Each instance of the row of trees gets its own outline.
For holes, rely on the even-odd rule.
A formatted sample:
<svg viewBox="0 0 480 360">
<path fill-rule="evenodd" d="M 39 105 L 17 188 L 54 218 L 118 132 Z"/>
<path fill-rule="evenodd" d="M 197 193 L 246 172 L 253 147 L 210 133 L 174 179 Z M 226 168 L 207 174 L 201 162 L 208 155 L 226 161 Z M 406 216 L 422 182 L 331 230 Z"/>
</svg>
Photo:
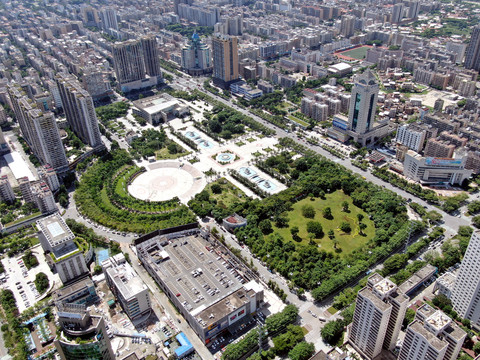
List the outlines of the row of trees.
<svg viewBox="0 0 480 360">
<path fill-rule="evenodd" d="M 98 223 L 108 227 L 122 231 L 126 231 L 140 233 L 144 233 L 162 228 L 186 224 L 195 221 L 195 215 L 185 206 L 181 205 L 174 211 L 158 214 L 151 214 L 133 213 L 129 210 L 117 207 L 109 200 L 106 187 L 109 181 L 120 168 L 126 165 L 132 165 L 132 160 L 128 153 L 124 150 L 116 150 L 106 155 L 89 168 L 82 176 L 79 186 L 76 191 L 75 198 L 79 211 L 86 216 Z"/>
</svg>

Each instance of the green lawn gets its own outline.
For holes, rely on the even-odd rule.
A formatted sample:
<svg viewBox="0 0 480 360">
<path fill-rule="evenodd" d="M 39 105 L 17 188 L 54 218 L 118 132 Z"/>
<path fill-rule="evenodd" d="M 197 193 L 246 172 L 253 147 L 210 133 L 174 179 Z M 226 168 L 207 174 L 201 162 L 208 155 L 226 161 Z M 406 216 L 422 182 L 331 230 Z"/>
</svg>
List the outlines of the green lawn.
<svg viewBox="0 0 480 360">
<path fill-rule="evenodd" d="M 243 201 L 246 197 L 245 193 L 234 185 L 224 178 L 220 178 L 220 179 L 207 185 L 206 189 L 210 194 L 211 197 L 217 200 L 217 202 L 223 202 L 226 208 L 231 205 L 236 201 Z M 212 184 L 220 184 L 222 191 L 220 194 L 213 194 L 211 188 Z"/>
<path fill-rule="evenodd" d="M 364 46 L 366 47 L 359 47 L 348 51 L 342 52 L 340 53 L 343 55 L 356 59 L 360 60 L 364 59 L 369 48 L 369 47 Z"/>
<path fill-rule="evenodd" d="M 290 115 L 287 116 L 289 119 L 299 124 L 308 127 L 306 126 L 310 126 L 308 125 L 310 124 L 305 121 L 290 114 Z"/>
<path fill-rule="evenodd" d="M 314 239 L 321 249 L 332 252 L 335 251 L 333 241 L 329 239 L 328 234 L 329 230 L 333 230 L 336 238 L 338 241 L 337 249 L 341 249 L 341 255 L 348 254 L 357 249 L 365 245 L 375 234 L 375 228 L 373 223 L 365 212 L 359 208 L 353 205 L 351 198 L 341 191 L 337 191 L 331 194 L 327 194 L 325 199 L 315 198 L 313 202 L 308 197 L 294 204 L 292 211 L 288 212 L 289 224 L 290 228 L 278 228 L 273 226 L 274 232 L 277 232 L 286 239 L 293 239 L 289 229 L 294 226 L 299 227 L 299 232 L 298 236 L 302 239 L 302 243 L 308 244 L 309 240 L 307 229 L 307 223 L 310 221 L 317 221 L 322 224 L 324 235 L 321 239 Z M 302 207 L 305 205 L 312 205 L 316 212 L 314 219 L 305 218 L 302 214 Z M 365 236 L 359 234 L 359 229 L 357 215 L 360 213 L 364 215 L 363 223 L 367 225 L 365 231 Z M 349 234 L 341 231 L 339 227 L 342 222 L 348 222 L 351 226 L 352 230 Z M 332 220 L 325 219 L 322 212 L 325 207 L 330 207 L 333 216 Z M 349 212 L 342 212 L 342 204 L 345 200 L 349 203 Z"/>
<path fill-rule="evenodd" d="M 167 148 L 163 148 L 160 150 L 155 152 L 156 158 L 158 160 L 167 159 L 176 159 L 190 154 L 190 152 L 186 151 L 182 146 L 182 152 L 179 152 L 175 154 L 170 154 Z M 181 146 L 177 144 L 178 149 Z"/>
</svg>

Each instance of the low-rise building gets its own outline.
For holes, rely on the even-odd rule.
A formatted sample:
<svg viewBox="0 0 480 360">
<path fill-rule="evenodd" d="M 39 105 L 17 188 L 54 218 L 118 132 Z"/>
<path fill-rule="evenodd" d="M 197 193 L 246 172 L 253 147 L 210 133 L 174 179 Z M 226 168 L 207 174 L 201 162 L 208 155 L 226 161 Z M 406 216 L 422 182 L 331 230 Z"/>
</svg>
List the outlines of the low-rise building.
<svg viewBox="0 0 480 360">
<path fill-rule="evenodd" d="M 404 167 L 404 175 L 409 178 L 426 184 L 437 184 L 441 183 L 456 184 L 462 184 L 463 181 L 471 176 L 472 172 L 471 170 L 465 169 L 466 157 L 458 158 L 446 158 L 424 157 L 410 150 L 405 154 Z"/>
<path fill-rule="evenodd" d="M 94 282 L 88 277 L 81 280 L 68 285 L 56 290 L 52 295 L 52 301 L 56 304 L 62 303 L 73 304 L 85 304 L 86 306 L 90 306 L 99 300 L 95 287 Z"/>
<path fill-rule="evenodd" d="M 248 281 L 249 277 L 239 271 L 232 259 L 224 258 L 210 247 L 214 246 L 204 239 L 209 236 L 198 229 L 198 224 L 190 224 L 180 227 L 161 230 L 145 235 L 135 241 L 136 250 L 140 261 L 203 342 L 208 344 L 232 327 L 237 327 L 241 324 L 250 321 L 252 313 L 256 313 L 263 302 L 263 287 L 254 280 Z"/>
<path fill-rule="evenodd" d="M 243 96 L 245 100 L 249 101 L 256 98 L 260 97 L 263 95 L 263 91 L 259 89 L 255 89 L 251 87 L 244 81 L 240 81 L 230 85 L 230 89 L 232 93 L 238 95 Z"/>
<path fill-rule="evenodd" d="M 173 117 L 182 116 L 189 113 L 189 107 L 177 99 L 167 94 L 160 94 L 154 96 L 141 99 L 134 101 L 133 113 L 143 118 L 152 125 L 156 125 L 162 122 L 166 122 Z"/>
</svg>

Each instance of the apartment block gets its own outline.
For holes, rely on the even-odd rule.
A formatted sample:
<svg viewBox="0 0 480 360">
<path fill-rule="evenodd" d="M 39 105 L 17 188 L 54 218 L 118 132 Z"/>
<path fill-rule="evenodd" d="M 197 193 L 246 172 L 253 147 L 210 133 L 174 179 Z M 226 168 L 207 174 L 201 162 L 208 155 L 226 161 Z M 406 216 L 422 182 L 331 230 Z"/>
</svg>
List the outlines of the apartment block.
<svg viewBox="0 0 480 360">
<path fill-rule="evenodd" d="M 7 176 L 8 175 L 3 175 L 0 179 L 0 200 L 4 202 L 11 203 L 15 202 L 16 198 Z"/>
<path fill-rule="evenodd" d="M 425 156 L 430 157 L 452 158 L 455 150 L 455 145 L 452 144 L 445 140 L 429 139 L 427 142 L 424 153 Z"/>
<path fill-rule="evenodd" d="M 378 274 L 374 274 L 368 279 L 367 286 L 358 292 L 357 302 L 352 323 L 350 327 L 348 341 L 363 355 L 368 359 L 372 359 L 379 355 L 383 348 L 391 350 L 395 347 L 397 339 L 406 310 L 409 298 L 404 294 L 400 292 L 395 284 L 389 280 L 382 277 Z"/>
<path fill-rule="evenodd" d="M 406 334 L 397 360 L 453 360 L 457 359 L 464 341 L 467 335 L 452 319 L 439 310 L 434 309 L 426 303 L 417 309 L 415 320 L 408 326 Z"/>
</svg>

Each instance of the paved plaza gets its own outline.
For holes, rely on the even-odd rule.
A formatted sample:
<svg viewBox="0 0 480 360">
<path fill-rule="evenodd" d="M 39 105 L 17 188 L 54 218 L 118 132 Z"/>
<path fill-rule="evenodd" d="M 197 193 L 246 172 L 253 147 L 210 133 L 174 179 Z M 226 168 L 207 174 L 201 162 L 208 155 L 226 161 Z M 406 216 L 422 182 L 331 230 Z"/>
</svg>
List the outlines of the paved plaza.
<svg viewBox="0 0 480 360">
<path fill-rule="evenodd" d="M 133 196 L 141 200 L 160 201 L 165 201 L 177 197 L 183 202 L 187 202 L 197 193 L 203 190 L 206 185 L 206 179 L 202 172 L 195 168 L 187 162 L 177 161 L 159 161 L 145 167 L 148 170 L 137 177 L 128 188 L 129 193 Z"/>
</svg>

